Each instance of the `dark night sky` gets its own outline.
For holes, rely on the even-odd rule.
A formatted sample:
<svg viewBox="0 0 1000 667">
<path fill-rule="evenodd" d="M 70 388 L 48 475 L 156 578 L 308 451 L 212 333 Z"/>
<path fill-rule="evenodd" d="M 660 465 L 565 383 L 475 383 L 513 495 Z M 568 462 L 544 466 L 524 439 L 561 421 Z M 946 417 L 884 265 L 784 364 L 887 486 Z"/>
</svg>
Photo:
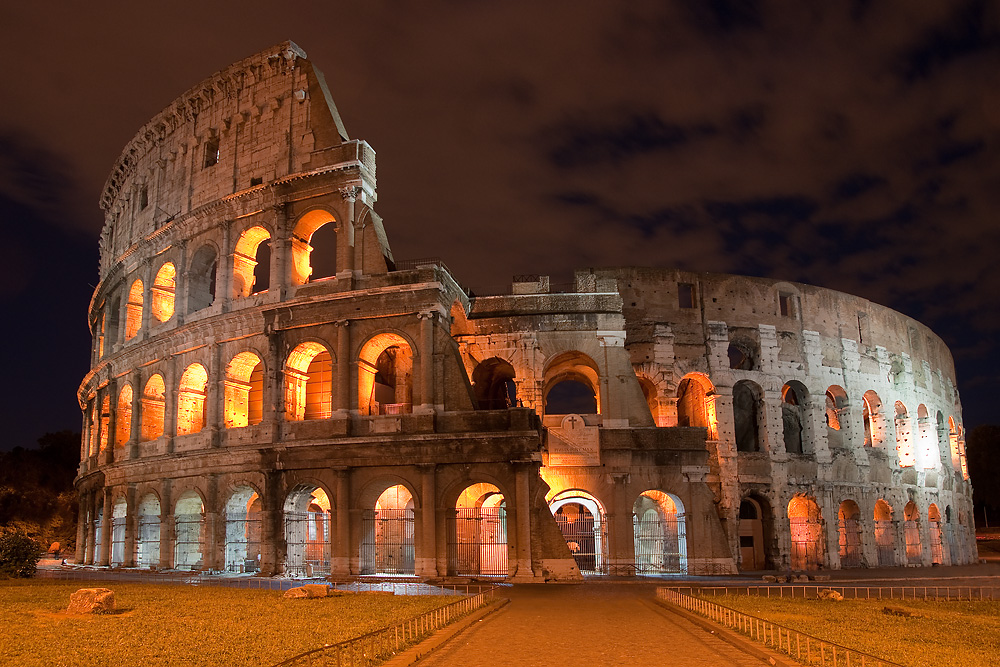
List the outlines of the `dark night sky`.
<svg viewBox="0 0 1000 667">
<path fill-rule="evenodd" d="M 287 38 L 296 41 L 324 72 L 351 136 L 365 139 L 378 151 L 380 211 L 397 259 L 440 255 L 465 284 L 482 289 L 505 284 L 514 273 L 546 273 L 567 281 L 573 268 L 619 265 L 667 266 L 785 278 L 855 293 L 918 318 L 943 337 L 955 355 L 967 426 L 1000 421 L 991 409 L 1000 377 L 998 279 L 993 260 L 1000 238 L 1000 13 L 995 2 L 856 1 L 820 3 L 717 0 L 599 2 L 242 2 L 224 10 L 211 3 L 59 2 L 6 6 L 0 32 L 7 60 L 0 72 L 0 219 L 4 232 L 0 290 L 6 318 L 1 449 L 31 445 L 45 431 L 81 427 L 74 391 L 87 369 L 89 340 L 84 313 L 97 278 L 98 194 L 118 154 L 141 125 L 190 87 L 231 63 Z"/>
</svg>

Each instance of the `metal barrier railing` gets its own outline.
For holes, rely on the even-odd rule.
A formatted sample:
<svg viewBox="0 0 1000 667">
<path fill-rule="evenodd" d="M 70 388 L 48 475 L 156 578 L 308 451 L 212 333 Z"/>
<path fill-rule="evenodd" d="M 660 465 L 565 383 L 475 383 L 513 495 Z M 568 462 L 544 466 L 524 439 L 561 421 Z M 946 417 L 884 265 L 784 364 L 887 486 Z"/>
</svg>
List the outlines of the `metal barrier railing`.
<svg viewBox="0 0 1000 667">
<path fill-rule="evenodd" d="M 805 664 L 836 667 L 903 667 L 902 665 L 771 622 L 764 619 L 729 608 L 711 601 L 689 596 L 672 589 L 657 588 L 657 597 L 685 609 L 706 617 L 717 623 L 788 655 Z"/>
<path fill-rule="evenodd" d="M 733 594 L 763 597 L 783 597 L 817 599 L 821 590 L 832 590 L 838 592 L 846 599 L 907 600 L 1000 600 L 1000 587 L 990 586 L 906 586 L 884 587 L 842 586 L 817 584 L 812 585 L 691 587 L 670 587 L 674 590 L 686 590 L 697 591 L 697 594 L 715 596 Z"/>
<path fill-rule="evenodd" d="M 381 664 L 402 650 L 466 615 L 494 601 L 494 587 L 484 591 L 394 625 L 383 628 L 349 640 L 311 650 L 275 664 L 274 667 L 291 667 L 321 665 L 335 665 L 339 667 L 366 667 Z"/>
</svg>

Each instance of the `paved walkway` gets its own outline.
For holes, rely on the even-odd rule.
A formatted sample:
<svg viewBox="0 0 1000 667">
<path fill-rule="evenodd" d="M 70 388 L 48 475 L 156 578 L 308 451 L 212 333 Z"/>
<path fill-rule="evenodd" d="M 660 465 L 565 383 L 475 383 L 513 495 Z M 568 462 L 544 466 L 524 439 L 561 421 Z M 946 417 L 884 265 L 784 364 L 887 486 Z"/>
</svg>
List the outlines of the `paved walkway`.
<svg viewBox="0 0 1000 667">
<path fill-rule="evenodd" d="M 504 591 L 512 602 L 500 611 L 475 624 L 417 664 L 421 667 L 482 667 L 531 666 L 560 667 L 649 666 L 668 665 L 672 667 L 761 667 L 766 663 L 741 651 L 705 630 L 672 613 L 659 611 L 653 602 L 655 586 L 630 584 L 578 585 L 550 585 L 518 585 Z"/>
</svg>

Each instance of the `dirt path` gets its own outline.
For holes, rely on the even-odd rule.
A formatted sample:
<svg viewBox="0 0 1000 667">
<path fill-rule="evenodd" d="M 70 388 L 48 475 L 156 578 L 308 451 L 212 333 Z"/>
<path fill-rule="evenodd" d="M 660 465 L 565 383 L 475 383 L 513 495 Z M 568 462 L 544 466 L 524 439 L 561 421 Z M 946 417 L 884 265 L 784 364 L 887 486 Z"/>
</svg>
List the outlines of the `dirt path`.
<svg viewBox="0 0 1000 667">
<path fill-rule="evenodd" d="M 685 619 L 658 611 L 653 602 L 653 586 L 625 585 L 521 585 L 509 589 L 510 604 L 494 615 L 472 626 L 419 663 L 419 667 L 445 667 L 564 666 L 583 667 L 668 665 L 672 667 L 761 667 L 764 662 L 741 651 Z"/>
</svg>

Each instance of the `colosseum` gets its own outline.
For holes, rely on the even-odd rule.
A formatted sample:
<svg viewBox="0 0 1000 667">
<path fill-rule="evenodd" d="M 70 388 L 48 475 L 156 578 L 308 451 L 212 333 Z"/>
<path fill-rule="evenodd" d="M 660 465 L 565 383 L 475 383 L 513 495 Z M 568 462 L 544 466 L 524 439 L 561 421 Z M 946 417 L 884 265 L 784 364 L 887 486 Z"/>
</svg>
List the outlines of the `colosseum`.
<svg viewBox="0 0 1000 667">
<path fill-rule="evenodd" d="M 576 580 L 585 575 L 632 576 L 963 564 L 976 560 L 960 404 L 950 351 L 932 331 L 907 316 L 854 296 L 803 284 L 749 277 L 646 268 L 586 269 L 564 286 L 543 275 L 516 276 L 505 294 L 478 295 L 464 289 L 441 260 L 401 260 L 394 257 L 377 203 L 375 151 L 365 141 L 349 137 L 323 76 L 296 44 L 287 41 L 234 64 L 191 88 L 141 128 L 120 154 L 99 200 L 107 220 L 100 239 L 100 278 L 88 311 L 93 340 L 91 368 L 77 392 L 83 416 L 77 561 L 102 566 L 299 576 L 495 577 L 518 581 Z"/>
</svg>

